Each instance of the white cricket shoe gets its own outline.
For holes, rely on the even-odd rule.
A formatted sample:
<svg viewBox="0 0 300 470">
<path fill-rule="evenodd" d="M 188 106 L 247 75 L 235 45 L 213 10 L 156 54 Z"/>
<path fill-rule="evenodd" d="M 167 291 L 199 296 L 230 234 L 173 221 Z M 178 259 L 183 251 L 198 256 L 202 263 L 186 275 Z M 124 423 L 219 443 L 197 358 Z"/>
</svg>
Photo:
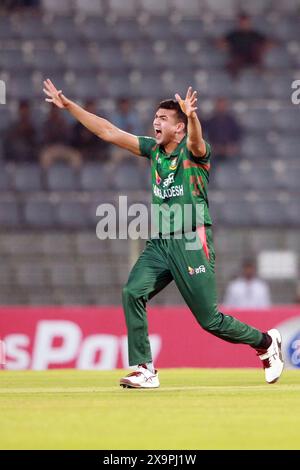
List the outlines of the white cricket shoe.
<svg viewBox="0 0 300 470">
<path fill-rule="evenodd" d="M 284 363 L 281 350 L 281 341 L 282 343 L 280 332 L 276 329 L 272 329 L 267 332 L 272 338 L 272 342 L 268 349 L 264 350 L 257 350 L 257 354 L 262 361 L 265 372 L 265 378 L 267 383 L 273 383 L 277 382 L 281 375 L 284 367 Z"/>
<path fill-rule="evenodd" d="M 124 377 L 120 379 L 120 385 L 124 388 L 158 388 L 160 384 L 159 382 L 157 369 L 155 373 L 151 372 L 145 365 L 139 365 L 136 370 L 130 373 Z"/>
</svg>

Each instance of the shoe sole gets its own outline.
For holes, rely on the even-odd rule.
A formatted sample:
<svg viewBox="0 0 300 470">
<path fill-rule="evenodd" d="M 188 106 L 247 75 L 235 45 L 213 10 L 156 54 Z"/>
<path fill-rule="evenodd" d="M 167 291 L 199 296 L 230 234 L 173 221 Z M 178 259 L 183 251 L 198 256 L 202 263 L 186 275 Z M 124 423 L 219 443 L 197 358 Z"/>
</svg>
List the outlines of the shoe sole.
<svg viewBox="0 0 300 470">
<path fill-rule="evenodd" d="M 122 379 L 120 382 L 120 386 L 124 388 L 129 388 L 142 389 L 146 389 L 157 388 L 160 386 L 149 386 L 147 387 L 136 384 L 133 384 L 129 381 L 125 379 Z"/>
</svg>

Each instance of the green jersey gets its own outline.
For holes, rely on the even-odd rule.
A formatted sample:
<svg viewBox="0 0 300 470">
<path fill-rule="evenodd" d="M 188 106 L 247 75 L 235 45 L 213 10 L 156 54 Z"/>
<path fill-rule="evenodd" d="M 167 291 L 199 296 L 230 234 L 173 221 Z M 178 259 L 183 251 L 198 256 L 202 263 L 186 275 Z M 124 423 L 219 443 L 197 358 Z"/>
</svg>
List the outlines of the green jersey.
<svg viewBox="0 0 300 470">
<path fill-rule="evenodd" d="M 189 232 L 196 229 L 199 225 L 211 225 L 212 223 L 208 207 L 207 187 L 209 180 L 210 158 L 211 152 L 210 145 L 206 143 L 206 153 L 204 157 L 196 159 L 187 147 L 187 137 L 185 137 L 171 154 L 167 154 L 164 150 L 162 146 L 157 145 L 154 138 L 146 137 L 139 137 L 140 154 L 150 159 L 151 163 L 152 187 L 152 214 L 158 232 L 162 234 L 182 232 Z"/>
</svg>

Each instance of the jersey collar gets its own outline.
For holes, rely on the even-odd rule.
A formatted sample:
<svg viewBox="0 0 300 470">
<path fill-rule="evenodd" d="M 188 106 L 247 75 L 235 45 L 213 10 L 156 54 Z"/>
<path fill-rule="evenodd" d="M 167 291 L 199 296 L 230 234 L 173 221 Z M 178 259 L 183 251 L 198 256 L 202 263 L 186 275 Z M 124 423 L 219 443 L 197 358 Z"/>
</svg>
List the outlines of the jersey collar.
<svg viewBox="0 0 300 470">
<path fill-rule="evenodd" d="M 187 135 L 185 135 L 181 141 L 173 151 L 172 153 L 168 154 L 165 151 L 164 147 L 162 146 L 160 146 L 160 151 L 164 154 L 165 158 L 169 158 L 173 157 L 178 156 L 181 150 L 186 143 L 187 137 Z"/>
</svg>

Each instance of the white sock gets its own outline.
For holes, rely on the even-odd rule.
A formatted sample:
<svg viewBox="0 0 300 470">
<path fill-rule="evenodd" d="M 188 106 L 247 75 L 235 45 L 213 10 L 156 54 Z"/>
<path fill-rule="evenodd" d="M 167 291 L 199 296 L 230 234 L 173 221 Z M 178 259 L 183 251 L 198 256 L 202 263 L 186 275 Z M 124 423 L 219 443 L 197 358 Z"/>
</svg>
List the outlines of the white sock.
<svg viewBox="0 0 300 470">
<path fill-rule="evenodd" d="M 146 363 L 146 365 L 149 371 L 150 370 L 154 375 L 155 373 L 155 369 L 153 363 L 154 362 L 150 362 Z"/>
</svg>

